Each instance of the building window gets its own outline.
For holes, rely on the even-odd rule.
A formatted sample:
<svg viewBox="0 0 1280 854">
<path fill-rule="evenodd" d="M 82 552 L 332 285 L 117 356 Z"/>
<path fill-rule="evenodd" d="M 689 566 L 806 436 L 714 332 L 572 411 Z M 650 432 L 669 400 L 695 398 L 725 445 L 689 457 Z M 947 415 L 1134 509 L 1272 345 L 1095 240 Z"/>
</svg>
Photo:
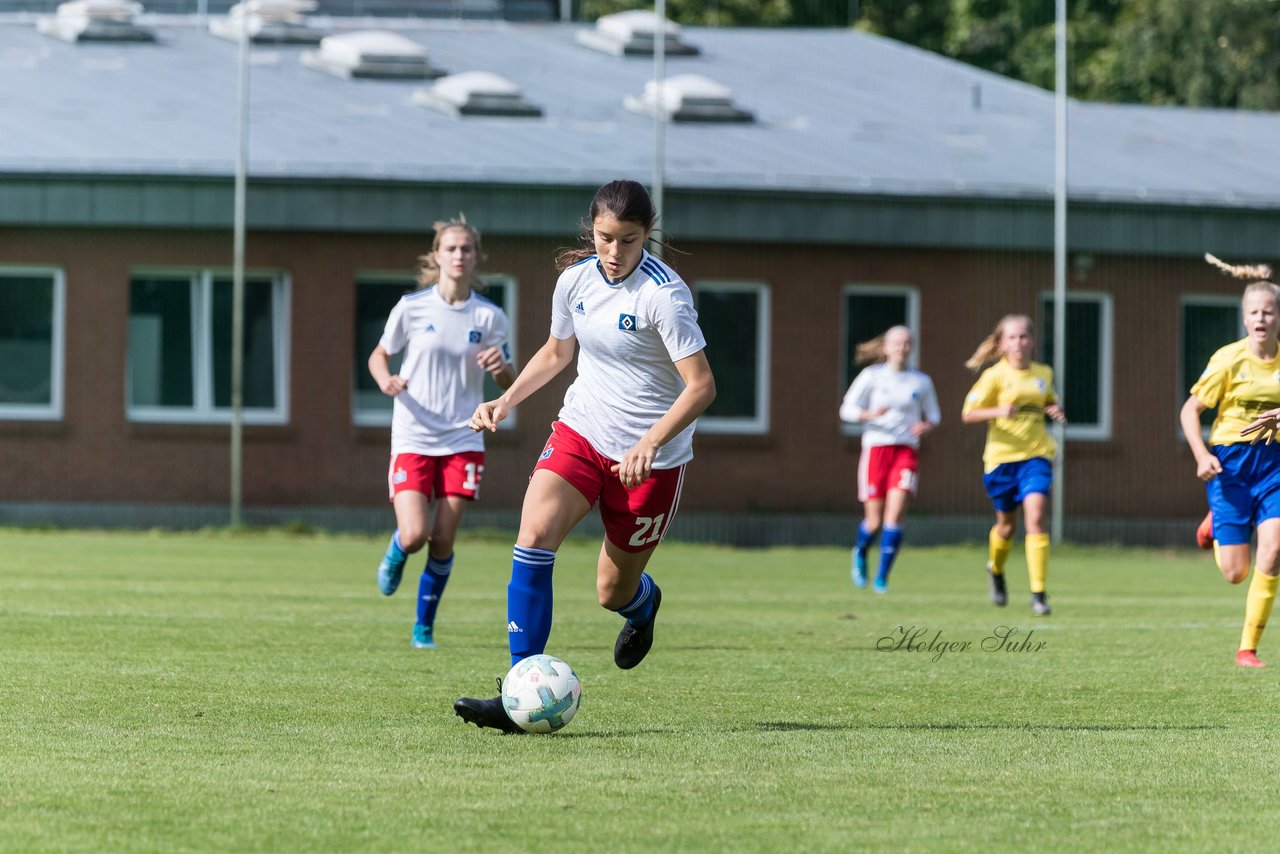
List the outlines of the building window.
<svg viewBox="0 0 1280 854">
<path fill-rule="evenodd" d="M 381 392 L 368 371 L 368 358 L 382 337 L 389 314 L 401 297 L 418 286 L 413 274 L 402 273 L 374 274 L 359 275 L 356 291 L 355 349 L 354 354 L 353 422 L 361 426 L 391 426 L 393 400 Z M 503 309 L 510 320 L 509 344 L 513 357 L 516 352 L 516 282 L 511 277 L 500 275 L 481 275 L 480 280 L 485 284 L 480 294 Z M 497 398 L 502 392 L 491 375 L 486 374 L 484 396 L 486 400 Z M 517 424 L 516 412 L 512 412 L 498 429 L 513 429 Z M 389 364 L 393 374 L 400 368 L 402 352 L 390 357 Z"/>
<path fill-rule="evenodd" d="M 706 355 L 716 382 L 716 398 L 699 420 L 699 432 L 723 433 L 766 434 L 769 429 L 770 305 L 770 289 L 766 283 L 699 281 L 694 290 L 699 325 L 707 342 Z"/>
<path fill-rule="evenodd" d="M 1054 377 L 1068 420 L 1065 429 L 1065 437 L 1073 440 L 1106 440 L 1111 438 L 1112 341 L 1112 302 L 1109 294 L 1073 292 L 1068 294 L 1066 324 L 1069 345 L 1066 349 L 1065 377 Z M 1054 298 L 1052 292 L 1041 294 L 1041 320 L 1038 331 L 1038 361 L 1053 366 L 1054 330 Z"/>
<path fill-rule="evenodd" d="M 0 420 L 61 420 L 63 413 L 63 385 L 65 281 L 62 271 L 48 268 L 0 268 Z"/>
<path fill-rule="evenodd" d="M 127 380 L 127 414 L 133 421 L 192 423 L 226 423 L 230 421 L 231 375 L 232 275 L 205 270 L 193 272 L 136 273 L 131 277 Z M 247 274 L 245 284 L 243 415 L 245 423 L 282 424 L 288 420 L 288 281 L 283 275 Z"/>
<path fill-rule="evenodd" d="M 1180 408 L 1190 392 L 1191 387 L 1199 378 L 1210 358 L 1218 349 L 1245 336 L 1240 297 L 1184 296 L 1180 303 L 1180 337 L 1181 341 L 1180 378 L 1177 400 Z M 1216 414 L 1216 409 L 1207 409 L 1201 413 L 1201 422 L 1207 434 Z"/>
<path fill-rule="evenodd" d="M 859 285 L 846 285 L 842 294 L 841 383 L 839 393 L 841 398 L 865 366 L 856 364 L 856 349 L 858 344 L 875 338 L 893 326 L 904 325 L 910 328 L 917 337 L 908 363 L 914 368 L 918 366 L 920 346 L 918 331 L 919 323 L 919 293 L 915 287 L 898 285 Z M 860 434 L 862 425 L 842 424 L 842 430 L 847 436 Z"/>
</svg>

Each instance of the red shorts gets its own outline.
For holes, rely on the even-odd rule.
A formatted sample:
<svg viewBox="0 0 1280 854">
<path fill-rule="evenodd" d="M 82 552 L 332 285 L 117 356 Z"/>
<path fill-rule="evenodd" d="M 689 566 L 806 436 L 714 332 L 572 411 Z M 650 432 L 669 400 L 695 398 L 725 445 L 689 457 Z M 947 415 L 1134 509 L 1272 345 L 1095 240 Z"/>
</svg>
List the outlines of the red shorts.
<svg viewBox="0 0 1280 854">
<path fill-rule="evenodd" d="M 431 499 L 446 496 L 456 496 L 475 501 L 484 471 L 484 451 L 472 451 L 439 456 L 432 456 L 409 453 L 392 455 L 388 472 L 389 499 L 393 501 L 396 495 L 405 491 L 419 492 Z"/>
<path fill-rule="evenodd" d="M 918 457 L 916 449 L 904 444 L 863 448 L 858 471 L 858 501 L 863 502 L 870 500 L 884 500 L 890 490 L 900 490 L 915 496 L 918 477 Z"/>
<path fill-rule="evenodd" d="M 650 475 L 641 485 L 629 489 L 623 486 L 617 474 L 609 469 L 618 463 L 602 455 L 584 438 L 562 422 L 557 421 L 534 469 L 554 472 L 572 485 L 594 506 L 598 501 L 607 539 L 622 551 L 637 553 L 655 547 L 668 530 L 677 509 L 685 470 L 685 465 L 672 469 L 652 470 Z"/>
</svg>

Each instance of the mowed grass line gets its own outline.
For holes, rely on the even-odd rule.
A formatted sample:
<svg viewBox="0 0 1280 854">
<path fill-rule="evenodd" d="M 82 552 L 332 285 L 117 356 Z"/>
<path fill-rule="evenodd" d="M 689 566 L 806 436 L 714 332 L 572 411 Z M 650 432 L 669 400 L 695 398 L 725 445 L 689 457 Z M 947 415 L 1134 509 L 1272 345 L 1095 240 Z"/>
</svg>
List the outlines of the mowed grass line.
<svg viewBox="0 0 1280 854">
<path fill-rule="evenodd" d="M 450 710 L 457 695 L 490 696 L 506 667 L 505 598 L 510 542 L 464 537 L 439 619 L 436 652 L 409 649 L 417 567 L 394 598 L 381 597 L 372 583 L 381 540 L 335 536 L 0 531 L 0 849 L 129 851 L 506 849 L 731 851 L 1028 848 L 1083 850 L 1250 849 L 1258 843 L 1249 816 L 1274 814 L 1268 787 L 1278 746 L 1270 722 L 1280 667 L 1244 673 L 1232 665 L 1245 590 L 1222 583 L 1205 554 L 1061 548 L 1051 567 L 1052 618 L 1030 617 L 1024 566 L 1016 554 L 1009 571 L 1011 606 L 1000 611 L 987 603 L 979 548 L 904 549 L 887 597 L 850 587 L 845 550 L 828 549 L 743 550 L 665 543 L 652 567 L 665 592 L 655 651 L 634 672 L 617 671 L 610 656 L 619 621 L 594 604 L 595 541 L 571 541 L 559 552 L 556 621 L 549 650 L 571 662 L 584 682 L 584 706 L 569 728 L 553 736 L 508 737 L 464 725 Z M 876 650 L 906 630 L 935 651 Z M 999 651 L 981 647 L 1000 625 L 1017 629 Z"/>
</svg>

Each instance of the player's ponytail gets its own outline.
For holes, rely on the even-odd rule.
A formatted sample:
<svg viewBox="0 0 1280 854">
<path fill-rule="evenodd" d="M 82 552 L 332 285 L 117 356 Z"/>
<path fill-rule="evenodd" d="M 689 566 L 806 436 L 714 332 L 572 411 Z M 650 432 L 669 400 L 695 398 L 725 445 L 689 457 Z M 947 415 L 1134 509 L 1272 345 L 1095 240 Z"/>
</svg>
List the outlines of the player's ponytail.
<svg viewBox="0 0 1280 854">
<path fill-rule="evenodd" d="M 1002 318 L 991 333 L 979 344 L 970 358 L 965 362 L 965 366 L 973 372 L 977 373 L 990 364 L 998 361 L 1001 356 L 1000 341 L 1006 325 L 1011 322 L 1021 322 L 1026 324 L 1029 333 L 1034 334 L 1034 325 L 1029 316 L 1020 314 L 1009 314 Z"/>
<path fill-rule="evenodd" d="M 1238 279 L 1248 279 L 1256 281 L 1265 281 L 1270 279 L 1272 275 L 1272 268 L 1267 264 L 1235 265 L 1228 264 L 1206 251 L 1204 257 L 1207 262 L 1225 274 Z"/>
<path fill-rule="evenodd" d="M 420 288 L 430 287 L 439 281 L 440 269 L 434 258 L 434 254 L 439 248 L 444 234 L 453 229 L 460 229 L 466 231 L 472 239 L 478 259 L 484 258 L 479 230 L 467 221 L 465 214 L 460 212 L 456 219 L 437 221 L 433 223 L 434 235 L 431 252 L 418 258 L 418 283 Z M 478 282 L 472 282 L 471 286 L 475 288 Z"/>
</svg>

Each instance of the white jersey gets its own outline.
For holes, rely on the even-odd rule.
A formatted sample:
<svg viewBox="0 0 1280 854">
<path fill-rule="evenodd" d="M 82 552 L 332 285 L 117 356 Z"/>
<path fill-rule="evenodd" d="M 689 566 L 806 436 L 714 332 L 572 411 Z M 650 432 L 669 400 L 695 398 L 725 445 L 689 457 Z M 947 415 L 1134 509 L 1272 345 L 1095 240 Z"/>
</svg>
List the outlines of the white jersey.
<svg viewBox="0 0 1280 854">
<path fill-rule="evenodd" d="M 618 462 L 669 409 L 686 386 L 673 363 L 706 348 L 689 288 L 671 268 L 645 251 L 635 271 L 619 283 L 609 283 L 594 255 L 565 270 L 558 279 L 552 301 L 551 335 L 559 340 L 576 336 L 579 346 L 577 376 L 568 390 L 558 418 L 585 438 L 603 455 Z M 695 421 L 658 451 L 653 468 L 675 468 L 691 459 Z"/>
<path fill-rule="evenodd" d="M 928 375 L 914 369 L 896 370 L 887 364 L 881 363 L 866 368 L 857 376 L 843 399 L 839 414 L 842 421 L 865 424 L 862 436 L 862 447 L 873 447 L 893 445 L 919 446 L 919 438 L 911 433 L 911 426 L 923 420 L 935 425 L 940 422 L 940 411 L 934 387 Z M 862 413 L 887 408 L 886 412 L 866 422 L 860 420 Z"/>
<path fill-rule="evenodd" d="M 470 430 L 469 421 L 483 398 L 485 372 L 476 362 L 477 354 L 490 347 L 500 346 L 505 361 L 511 362 L 508 342 L 509 320 L 501 308 L 473 291 L 462 304 L 449 305 L 434 287 L 405 294 L 392 310 L 379 344 L 389 355 L 405 350 L 399 374 L 406 381 L 406 389 L 394 398 L 391 454 L 408 453 L 436 456 L 484 449 L 483 434 Z"/>
</svg>

